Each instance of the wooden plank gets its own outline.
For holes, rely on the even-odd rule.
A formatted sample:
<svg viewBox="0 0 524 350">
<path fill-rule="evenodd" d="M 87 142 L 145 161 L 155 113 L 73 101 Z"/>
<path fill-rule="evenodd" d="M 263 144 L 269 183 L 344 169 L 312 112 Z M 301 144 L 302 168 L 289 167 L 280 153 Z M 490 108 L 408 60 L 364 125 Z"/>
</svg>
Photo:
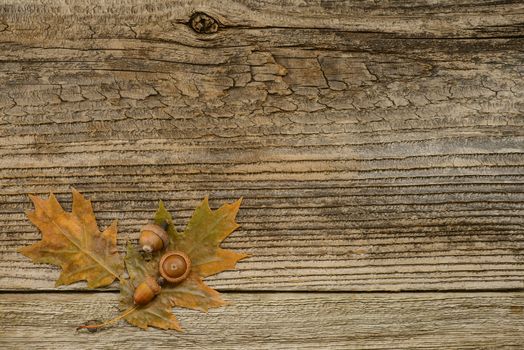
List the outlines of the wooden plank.
<svg viewBox="0 0 524 350">
<path fill-rule="evenodd" d="M 213 310 L 206 314 L 180 309 L 175 310 L 185 329 L 185 333 L 149 329 L 146 333 L 122 322 L 116 326 L 93 334 L 75 331 L 75 325 L 88 319 L 114 317 L 117 295 L 112 293 L 87 294 L 83 293 L 40 293 L 20 294 L 2 294 L 0 301 L 0 344 L 3 349 L 16 349 L 28 347 L 35 349 L 95 349 L 118 348 L 135 349 L 152 348 L 159 349 L 179 347 L 186 349 L 273 349 L 278 348 L 325 349 L 437 349 L 479 349 L 520 348 L 524 342 L 524 293 L 370 293 L 358 294 L 336 293 L 227 293 L 227 297 L 232 303 L 225 308 Z"/>
<path fill-rule="evenodd" d="M 34 265 L 15 252 L 18 247 L 35 242 L 39 235 L 22 214 L 30 205 L 26 194 L 55 192 L 68 206 L 70 185 L 91 197 L 102 227 L 117 217 L 120 222 L 120 250 L 127 239 L 135 239 L 140 226 L 150 219 L 159 198 L 174 210 L 182 228 L 198 200 L 209 193 L 213 205 L 242 196 L 245 204 L 238 218 L 243 227 L 226 245 L 230 248 L 247 251 L 254 256 L 239 265 L 240 271 L 223 273 L 209 282 L 222 290 L 415 290 L 524 288 L 524 121 L 523 36 L 523 5 L 517 2 L 490 3 L 443 1 L 390 2 L 378 5 L 364 2 L 283 3 L 279 1 L 251 1 L 196 4 L 182 1 L 6 1 L 0 7 L 0 290 L 52 289 L 58 273 L 55 268 Z M 186 24 L 197 9 L 217 18 L 221 24 L 215 34 L 197 34 Z"/>
</svg>

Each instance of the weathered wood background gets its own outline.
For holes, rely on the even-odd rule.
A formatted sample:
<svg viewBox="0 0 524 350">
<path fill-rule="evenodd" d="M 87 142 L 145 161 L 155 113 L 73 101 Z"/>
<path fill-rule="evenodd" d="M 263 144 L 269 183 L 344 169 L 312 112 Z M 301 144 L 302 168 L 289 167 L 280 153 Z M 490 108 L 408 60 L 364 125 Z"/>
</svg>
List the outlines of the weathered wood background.
<svg viewBox="0 0 524 350">
<path fill-rule="evenodd" d="M 287 348 L 522 348 L 524 341 L 524 4 L 520 1 L 283 1 L 69 0 L 5 0 L 0 3 L 0 343 L 1 349 L 40 348 Z M 238 219 L 242 226 L 227 242 L 226 247 L 249 252 L 253 256 L 239 264 L 239 270 L 223 273 L 207 281 L 233 303 L 206 314 L 175 309 L 187 331 L 183 334 L 152 329 L 146 333 L 123 323 L 97 334 L 76 333 L 73 326 L 88 319 L 115 316 L 116 285 L 101 292 L 87 292 L 83 284 L 54 288 L 58 268 L 33 264 L 15 250 L 41 237 L 23 214 L 31 205 L 26 194 L 56 193 L 61 202 L 70 207 L 72 186 L 91 198 L 101 227 L 118 218 L 120 250 L 125 240 L 137 238 L 139 227 L 152 217 L 158 199 L 163 199 L 182 229 L 195 205 L 208 193 L 213 207 L 241 196 L 245 198 Z M 216 26 L 195 27 L 189 18 L 200 11 L 216 19 Z"/>
</svg>

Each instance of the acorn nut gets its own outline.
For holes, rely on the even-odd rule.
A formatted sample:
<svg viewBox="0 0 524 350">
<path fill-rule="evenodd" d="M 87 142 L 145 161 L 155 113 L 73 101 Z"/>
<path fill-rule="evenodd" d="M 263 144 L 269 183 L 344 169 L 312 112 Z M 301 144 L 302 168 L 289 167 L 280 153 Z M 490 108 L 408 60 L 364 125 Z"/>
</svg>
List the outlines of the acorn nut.
<svg viewBox="0 0 524 350">
<path fill-rule="evenodd" d="M 189 257 L 185 253 L 178 251 L 170 251 L 163 255 L 159 263 L 159 269 L 160 273 L 164 279 L 170 283 L 179 283 L 186 279 L 190 273 L 191 267 L 191 262 Z"/>
<path fill-rule="evenodd" d="M 142 283 L 137 286 L 134 293 L 134 304 L 139 305 L 144 305 L 150 302 L 155 296 L 159 294 L 161 290 L 160 286 L 154 278 L 149 275 Z"/>
<path fill-rule="evenodd" d="M 142 250 L 149 253 L 159 251 L 168 246 L 169 239 L 166 231 L 168 223 L 164 222 L 163 227 L 155 224 L 148 224 L 143 226 L 140 233 L 139 244 Z"/>
</svg>

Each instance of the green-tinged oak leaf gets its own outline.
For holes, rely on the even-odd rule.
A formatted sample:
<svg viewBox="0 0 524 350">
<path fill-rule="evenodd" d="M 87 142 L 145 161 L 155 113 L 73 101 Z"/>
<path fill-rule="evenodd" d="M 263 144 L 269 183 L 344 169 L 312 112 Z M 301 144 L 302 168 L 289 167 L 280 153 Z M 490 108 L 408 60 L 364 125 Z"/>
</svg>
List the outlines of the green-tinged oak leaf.
<svg viewBox="0 0 524 350">
<path fill-rule="evenodd" d="M 189 308 L 204 311 L 224 305 L 225 301 L 221 298 L 219 293 L 205 284 L 197 274 L 191 273 L 187 279 L 180 283 L 175 285 L 166 284 L 162 288 L 161 292 L 152 301 L 145 305 L 140 306 L 134 306 L 133 296 L 135 289 L 148 275 L 158 279 L 158 270 L 154 262 L 158 264 L 158 260 L 153 258 L 147 262 L 132 244 L 128 244 L 125 261 L 130 279 L 121 281 L 121 287 L 120 310 L 125 311 L 131 308 L 136 307 L 136 309 L 124 318 L 131 324 L 144 329 L 150 326 L 162 329 L 172 329 L 181 331 L 182 329 L 178 321 L 171 311 L 174 306 Z"/>
<path fill-rule="evenodd" d="M 181 238 L 175 227 L 172 215 L 168 212 L 164 205 L 163 201 L 159 201 L 159 206 L 155 214 L 154 221 L 156 224 L 160 225 L 164 222 L 168 223 L 167 231 L 169 239 L 169 243 L 168 250 L 175 250 L 175 241 Z"/>
<path fill-rule="evenodd" d="M 122 311 L 135 309 L 124 318 L 130 323 L 144 329 L 151 326 L 163 329 L 169 329 L 182 330 L 175 316 L 171 314 L 171 309 L 175 306 L 193 309 L 206 312 L 211 308 L 216 308 L 226 304 L 218 292 L 205 284 L 201 278 L 235 267 L 237 261 L 248 256 L 219 248 L 220 243 L 239 226 L 235 220 L 240 204 L 240 200 L 232 204 L 226 204 L 215 211 L 210 210 L 207 197 L 196 209 L 186 229 L 183 234 L 177 233 L 173 223 L 173 218 L 161 202 L 154 218 L 155 223 L 160 224 L 164 222 L 168 222 L 169 245 L 167 251 L 182 251 L 190 257 L 192 264 L 191 272 L 185 280 L 177 284 L 164 283 L 159 294 L 148 304 L 141 306 L 135 306 L 133 300 L 134 289 L 149 276 L 156 278 L 160 277 L 158 265 L 161 257 L 165 252 L 153 253 L 147 260 L 129 243 L 125 261 L 130 280 L 121 280 L 121 296 L 120 307 Z"/>
<path fill-rule="evenodd" d="M 192 271 L 202 277 L 206 277 L 227 270 L 234 269 L 238 261 L 248 256 L 247 254 L 238 253 L 220 248 L 219 246 L 223 240 L 239 227 L 235 219 L 241 203 L 241 199 L 231 204 L 225 204 L 216 210 L 210 210 L 207 197 L 202 202 L 195 210 L 182 236 L 175 241 L 176 249 L 184 252 L 190 257 L 192 264 Z"/>
<path fill-rule="evenodd" d="M 73 197 L 72 212 L 65 212 L 52 193 L 47 200 L 36 196 L 30 196 L 36 210 L 26 212 L 29 219 L 42 232 L 42 240 L 36 243 L 22 248 L 18 252 L 30 258 L 36 263 L 46 263 L 60 266 L 62 270 L 60 277 L 56 282 L 57 286 L 69 284 L 79 281 L 86 280 L 89 288 L 95 288 L 111 284 L 123 272 L 123 264 L 116 247 L 117 229 L 115 221 L 103 232 L 99 231 L 90 200 L 85 199 L 78 191 L 73 190 Z"/>
<path fill-rule="evenodd" d="M 136 309 L 125 317 L 126 321 L 142 329 L 146 329 L 151 326 L 162 329 L 172 329 L 180 331 L 182 330 L 178 321 L 171 311 L 172 307 L 171 301 L 166 297 L 163 292 L 146 305 L 136 307 Z M 128 244 L 125 260 L 125 264 L 130 278 L 121 280 L 120 287 L 120 309 L 124 311 L 129 309 L 135 307 L 133 299 L 134 291 L 139 284 L 144 281 L 147 276 L 158 277 L 158 271 L 154 264 L 154 260 L 158 263 L 158 259 L 146 261 L 138 251 L 130 244 Z"/>
</svg>

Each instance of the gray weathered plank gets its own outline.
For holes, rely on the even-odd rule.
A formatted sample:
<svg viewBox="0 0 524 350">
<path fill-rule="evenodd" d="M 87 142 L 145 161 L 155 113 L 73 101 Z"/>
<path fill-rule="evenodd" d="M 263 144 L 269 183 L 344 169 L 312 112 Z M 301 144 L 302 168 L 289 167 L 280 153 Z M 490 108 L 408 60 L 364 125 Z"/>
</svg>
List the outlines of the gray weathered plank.
<svg viewBox="0 0 524 350">
<path fill-rule="evenodd" d="M 178 1 L 4 1 L 0 6 L 0 289 L 52 289 L 57 269 L 34 265 L 14 251 L 19 247 L 37 241 L 39 234 L 22 215 L 30 206 L 26 194 L 55 192 L 68 206 L 70 185 L 91 197 L 102 226 L 116 218 L 120 219 L 120 248 L 151 217 L 158 199 L 163 199 L 176 215 L 182 228 L 198 200 L 208 193 L 214 205 L 244 195 L 244 206 L 238 218 L 244 228 L 232 236 L 226 246 L 250 252 L 254 256 L 239 265 L 240 270 L 224 273 L 210 280 L 210 285 L 227 290 L 414 290 L 524 288 L 524 152 L 523 5 L 518 2 L 439 1 L 387 2 L 305 2 L 257 1 L 202 3 Z M 196 10 L 208 13 L 222 22 L 217 34 L 196 34 L 186 23 Z"/>
<path fill-rule="evenodd" d="M 66 294 L 42 293 L 20 294 L 3 294 L 0 300 L 0 344 L 3 349 L 106 349 L 110 348 L 143 349 L 170 349 L 174 348 L 195 349 L 320 349 L 422 349 L 483 349 L 520 348 L 524 342 L 524 293 L 370 293 L 358 294 L 336 293 L 226 293 L 231 305 L 221 309 L 215 309 L 206 314 L 180 309 L 174 309 L 185 329 L 185 333 L 152 329 L 140 331 L 124 322 L 95 334 L 75 332 L 75 326 L 88 319 L 113 317 L 117 312 L 111 307 L 117 303 L 117 295 L 112 293 L 70 293 Z"/>
</svg>

